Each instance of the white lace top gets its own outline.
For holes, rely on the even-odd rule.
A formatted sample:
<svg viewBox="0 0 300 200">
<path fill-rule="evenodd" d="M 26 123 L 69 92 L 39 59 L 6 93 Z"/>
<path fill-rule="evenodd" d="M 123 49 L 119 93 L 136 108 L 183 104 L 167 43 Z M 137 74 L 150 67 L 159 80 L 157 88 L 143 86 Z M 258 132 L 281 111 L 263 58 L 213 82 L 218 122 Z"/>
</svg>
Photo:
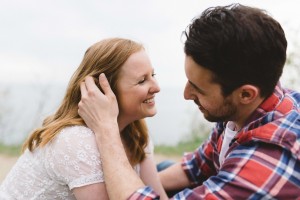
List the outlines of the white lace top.
<svg viewBox="0 0 300 200">
<path fill-rule="evenodd" d="M 104 178 L 101 164 L 100 155 L 96 143 L 94 133 L 86 127 L 82 126 L 73 126 L 65 128 L 57 135 L 53 141 L 48 144 L 43 148 L 38 148 L 33 152 L 27 151 L 23 154 L 20 157 L 3 182 L 0 187 L 0 199 L 7 200 L 16 199 L 20 200 L 65 199 L 71 200 L 75 198 L 71 190 L 76 187 L 79 187 L 95 183 L 104 182 Z M 149 146 L 146 150 L 148 154 L 153 152 L 153 148 Z M 135 169 L 139 175 L 139 164 L 135 168 Z"/>
</svg>

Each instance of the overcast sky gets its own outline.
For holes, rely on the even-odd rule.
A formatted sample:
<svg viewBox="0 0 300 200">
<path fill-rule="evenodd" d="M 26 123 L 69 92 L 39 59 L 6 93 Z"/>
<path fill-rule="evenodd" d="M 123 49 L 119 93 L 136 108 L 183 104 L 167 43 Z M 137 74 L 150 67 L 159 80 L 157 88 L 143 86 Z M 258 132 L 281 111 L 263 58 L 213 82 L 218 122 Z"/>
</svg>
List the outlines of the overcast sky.
<svg viewBox="0 0 300 200">
<path fill-rule="evenodd" d="M 300 17 L 298 11 L 297 1 L 287 0 L 248 0 L 234 1 L 222 0 L 218 1 L 210 0 L 184 0 L 180 1 L 172 0 L 89 0 L 85 1 L 71 0 L 0 0 L 0 22 L 1 26 L 0 37 L 0 81 L 8 82 L 12 81 L 21 82 L 26 82 L 30 81 L 36 83 L 53 81 L 67 83 L 80 62 L 86 49 L 94 43 L 104 38 L 117 36 L 129 38 L 142 42 L 145 46 L 151 59 L 161 86 L 184 86 L 185 80 L 183 65 L 184 56 L 180 39 L 181 33 L 195 16 L 199 14 L 207 7 L 218 5 L 225 5 L 235 2 L 258 7 L 265 9 L 276 19 L 281 23 L 286 32 L 288 40 L 295 36 L 289 34 L 289 30 L 299 28 L 298 23 Z"/>
</svg>

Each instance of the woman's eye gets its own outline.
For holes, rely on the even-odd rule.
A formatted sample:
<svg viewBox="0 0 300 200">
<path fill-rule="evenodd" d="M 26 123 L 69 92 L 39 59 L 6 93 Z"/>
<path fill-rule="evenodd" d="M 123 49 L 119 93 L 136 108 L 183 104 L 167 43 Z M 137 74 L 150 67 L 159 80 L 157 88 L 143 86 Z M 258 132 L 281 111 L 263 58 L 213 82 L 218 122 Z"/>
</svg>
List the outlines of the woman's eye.
<svg viewBox="0 0 300 200">
<path fill-rule="evenodd" d="M 139 84 L 143 84 L 146 80 L 150 78 L 150 76 L 149 78 L 148 76 L 144 78 L 137 83 Z M 154 73 L 152 73 L 151 76 L 154 77 L 157 75 Z"/>
<path fill-rule="evenodd" d="M 140 81 L 139 80 L 138 84 L 141 84 L 145 82 L 145 79 L 144 79 Z"/>
</svg>

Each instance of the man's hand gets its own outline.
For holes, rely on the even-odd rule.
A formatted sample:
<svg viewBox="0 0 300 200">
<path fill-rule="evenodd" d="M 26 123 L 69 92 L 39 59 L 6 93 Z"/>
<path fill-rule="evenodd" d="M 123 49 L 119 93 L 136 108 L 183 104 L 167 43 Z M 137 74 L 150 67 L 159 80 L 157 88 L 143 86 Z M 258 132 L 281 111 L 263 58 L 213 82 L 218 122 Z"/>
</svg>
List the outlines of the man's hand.
<svg viewBox="0 0 300 200">
<path fill-rule="evenodd" d="M 96 85 L 92 77 L 87 77 L 84 82 L 80 85 L 82 97 L 78 105 L 78 112 L 85 122 L 88 127 L 94 131 L 98 148 L 101 153 L 102 163 L 106 187 L 109 198 L 113 200 L 126 199 L 138 189 L 144 187 L 144 184 L 133 169 L 128 160 L 121 139 L 117 119 L 119 110 L 115 95 L 112 91 L 104 74 L 99 75 L 99 82 L 103 92 L 103 94 Z"/>
<path fill-rule="evenodd" d="M 80 87 L 81 91 L 81 100 L 78 105 L 78 111 L 79 115 L 83 118 L 88 127 L 95 131 L 97 130 L 99 123 L 106 124 L 106 122 L 112 123 L 117 123 L 118 112 L 119 112 L 118 108 L 118 104 L 115 95 L 111 89 L 109 84 L 104 74 L 100 74 L 99 79 L 100 87 L 103 89 L 103 94 L 100 90 L 96 85 L 92 77 L 86 77 L 85 81 L 81 83 Z"/>
</svg>

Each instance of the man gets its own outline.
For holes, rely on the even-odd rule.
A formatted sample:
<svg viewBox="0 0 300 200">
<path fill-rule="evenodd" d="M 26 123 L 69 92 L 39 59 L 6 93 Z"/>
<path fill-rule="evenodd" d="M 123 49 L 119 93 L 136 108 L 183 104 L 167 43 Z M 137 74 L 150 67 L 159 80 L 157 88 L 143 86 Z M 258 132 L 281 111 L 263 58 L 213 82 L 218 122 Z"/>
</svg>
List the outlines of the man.
<svg viewBox="0 0 300 200">
<path fill-rule="evenodd" d="M 210 8 L 206 10 L 192 22 L 187 31 L 184 49 L 186 55 L 185 62 L 185 72 L 188 80 L 184 92 L 185 99 L 193 100 L 208 121 L 217 122 L 211 133 L 210 138 L 194 152 L 184 156 L 182 163 L 175 164 L 160 173 L 162 184 L 167 191 L 180 190 L 172 199 L 295 199 L 300 196 L 300 93 L 281 88 L 279 81 L 286 58 L 287 43 L 284 32 L 279 23 L 260 9 L 235 4 L 229 6 Z M 115 98 L 104 75 L 100 75 L 99 80 L 104 93 L 97 89 L 92 79 L 88 78 L 82 86 L 82 100 L 79 104 L 79 113 L 88 125 L 95 133 L 102 157 L 107 190 L 111 199 L 156 199 L 160 198 L 135 175 L 126 157 L 119 134 L 117 123 L 118 110 Z M 97 113 L 105 108 L 105 112 Z"/>
</svg>

